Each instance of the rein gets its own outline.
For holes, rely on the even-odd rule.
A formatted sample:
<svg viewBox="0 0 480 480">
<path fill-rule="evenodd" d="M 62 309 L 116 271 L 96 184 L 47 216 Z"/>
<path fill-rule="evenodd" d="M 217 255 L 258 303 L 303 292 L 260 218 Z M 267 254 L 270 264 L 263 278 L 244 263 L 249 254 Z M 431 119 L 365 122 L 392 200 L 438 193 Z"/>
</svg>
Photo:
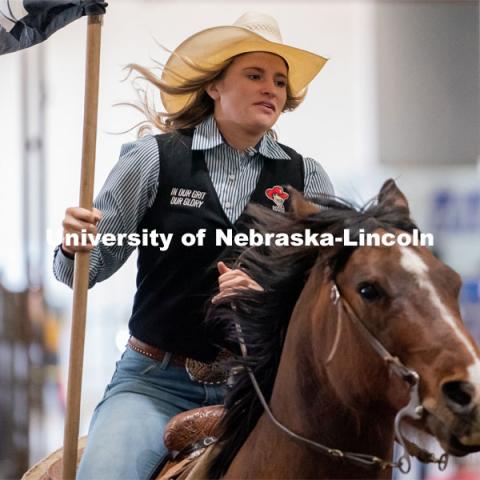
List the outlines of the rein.
<svg viewBox="0 0 480 480">
<path fill-rule="evenodd" d="M 331 293 L 331 299 L 335 307 L 341 300 L 349 313 L 349 317 L 367 341 L 385 362 L 390 370 L 400 377 L 408 384 L 410 392 L 410 402 L 398 412 L 395 418 L 394 425 L 395 436 L 398 442 L 403 448 L 404 452 L 395 463 L 373 455 L 343 451 L 339 449 L 331 448 L 295 433 L 282 424 L 273 414 L 251 369 L 247 364 L 246 368 L 257 395 L 265 411 L 273 423 L 293 440 L 314 450 L 333 457 L 340 458 L 365 466 L 378 467 L 383 470 L 389 468 L 397 468 L 403 473 L 408 473 L 411 468 L 411 455 L 426 463 L 437 463 L 440 471 L 446 470 L 448 460 L 448 454 L 444 453 L 438 458 L 433 454 L 419 447 L 404 436 L 401 427 L 401 421 L 407 417 L 417 420 L 421 418 L 424 412 L 424 408 L 420 401 L 418 390 L 420 377 L 416 371 L 408 368 L 396 357 L 392 356 L 381 343 L 369 330 L 357 315 L 346 299 L 342 297 L 336 284 L 333 283 Z M 235 323 L 242 355 L 245 359 L 248 354 L 240 325 Z M 341 317 L 339 312 L 338 319 L 338 326 L 333 347 L 327 361 L 329 363 L 337 349 L 340 335 Z"/>
</svg>

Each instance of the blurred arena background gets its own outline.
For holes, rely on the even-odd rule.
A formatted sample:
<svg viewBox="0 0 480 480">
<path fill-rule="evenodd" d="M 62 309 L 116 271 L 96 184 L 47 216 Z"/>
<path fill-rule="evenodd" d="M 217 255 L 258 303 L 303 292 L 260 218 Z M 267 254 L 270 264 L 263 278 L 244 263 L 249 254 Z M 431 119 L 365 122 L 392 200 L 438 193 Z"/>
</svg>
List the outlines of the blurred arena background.
<svg viewBox="0 0 480 480">
<path fill-rule="evenodd" d="M 102 45 L 99 120 L 95 190 L 99 189 L 118 157 L 121 144 L 136 139 L 136 130 L 122 134 L 142 119 L 138 112 L 115 103 L 136 100 L 133 87 L 122 68 L 131 61 L 152 67 L 169 55 L 160 45 L 171 49 L 193 32 L 215 25 L 230 24 L 248 9 L 275 15 L 285 40 L 330 58 L 295 115 L 284 114 L 276 128 L 280 141 L 321 162 L 332 179 L 338 195 L 363 203 L 375 195 L 385 179 L 393 176 L 409 199 L 413 214 L 422 230 L 435 234 L 435 252 L 460 273 L 464 281 L 461 302 L 464 319 L 480 342 L 480 141 L 479 40 L 480 2 L 476 1 L 249 1 L 212 1 L 112 0 L 105 16 Z M 28 466 L 62 445 L 72 292 L 54 279 L 51 268 L 53 247 L 60 241 L 61 223 L 66 207 L 78 205 L 82 130 L 86 18 L 59 31 L 44 43 L 24 51 L 0 57 L 0 238 L 0 479 L 19 478 Z M 118 274 L 91 290 L 89 297 L 80 433 L 85 435 L 92 412 L 102 394 L 128 337 L 127 325 L 135 287 L 135 254 Z M 451 464 L 445 473 L 416 464 L 405 480 L 480 479 L 480 459 L 478 454 Z"/>
</svg>

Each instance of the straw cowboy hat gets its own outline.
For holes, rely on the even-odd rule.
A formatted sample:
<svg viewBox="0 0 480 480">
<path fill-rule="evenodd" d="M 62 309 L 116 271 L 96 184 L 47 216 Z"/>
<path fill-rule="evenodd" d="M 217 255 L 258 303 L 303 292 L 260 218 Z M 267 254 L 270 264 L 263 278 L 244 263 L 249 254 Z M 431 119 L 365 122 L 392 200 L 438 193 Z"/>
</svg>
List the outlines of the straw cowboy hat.
<svg viewBox="0 0 480 480">
<path fill-rule="evenodd" d="M 187 63 L 192 62 L 201 68 L 213 68 L 220 65 L 233 56 L 244 53 L 257 51 L 268 52 L 281 56 L 288 65 L 288 80 L 291 91 L 294 96 L 302 94 L 308 85 L 326 63 L 327 59 L 313 53 L 284 44 L 280 32 L 277 22 L 269 15 L 252 12 L 248 12 L 243 15 L 232 25 L 209 28 L 196 33 L 188 38 L 175 49 L 167 61 L 163 70 L 162 80 L 172 86 L 180 86 L 185 80 L 197 77 L 199 73 Z M 172 113 L 177 112 L 187 105 L 192 97 L 191 93 L 183 95 L 172 95 L 162 92 L 161 96 L 163 104 L 167 112 Z"/>
</svg>

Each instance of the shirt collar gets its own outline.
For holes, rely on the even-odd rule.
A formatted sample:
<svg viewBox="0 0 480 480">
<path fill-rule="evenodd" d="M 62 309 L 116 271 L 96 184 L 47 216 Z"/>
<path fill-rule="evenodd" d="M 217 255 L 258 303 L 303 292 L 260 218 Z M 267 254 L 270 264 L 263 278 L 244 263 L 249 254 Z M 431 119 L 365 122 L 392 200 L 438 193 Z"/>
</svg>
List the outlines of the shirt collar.
<svg viewBox="0 0 480 480">
<path fill-rule="evenodd" d="M 218 128 L 213 115 L 212 114 L 195 127 L 192 142 L 192 150 L 205 150 L 212 149 L 223 144 L 231 148 L 224 140 Z M 262 138 L 256 147 L 249 147 L 249 151 L 253 150 L 268 158 L 275 159 L 290 159 L 290 157 L 279 145 L 273 137 L 272 134 L 267 132 Z"/>
</svg>

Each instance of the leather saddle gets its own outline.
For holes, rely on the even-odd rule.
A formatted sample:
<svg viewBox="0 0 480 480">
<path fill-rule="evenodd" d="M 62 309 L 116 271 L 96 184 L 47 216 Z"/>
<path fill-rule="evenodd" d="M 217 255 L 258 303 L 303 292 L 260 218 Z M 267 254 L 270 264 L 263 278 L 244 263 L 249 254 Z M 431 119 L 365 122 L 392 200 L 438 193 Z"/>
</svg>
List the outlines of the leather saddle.
<svg viewBox="0 0 480 480">
<path fill-rule="evenodd" d="M 180 478 L 193 467 L 196 460 L 206 449 L 206 447 L 215 442 L 218 432 L 219 423 L 224 414 L 224 409 L 223 405 L 212 406 L 199 408 L 187 411 L 177 415 L 170 420 L 166 427 L 164 438 L 164 443 L 171 455 L 159 469 L 154 477 L 157 480 L 163 480 Z"/>
</svg>

